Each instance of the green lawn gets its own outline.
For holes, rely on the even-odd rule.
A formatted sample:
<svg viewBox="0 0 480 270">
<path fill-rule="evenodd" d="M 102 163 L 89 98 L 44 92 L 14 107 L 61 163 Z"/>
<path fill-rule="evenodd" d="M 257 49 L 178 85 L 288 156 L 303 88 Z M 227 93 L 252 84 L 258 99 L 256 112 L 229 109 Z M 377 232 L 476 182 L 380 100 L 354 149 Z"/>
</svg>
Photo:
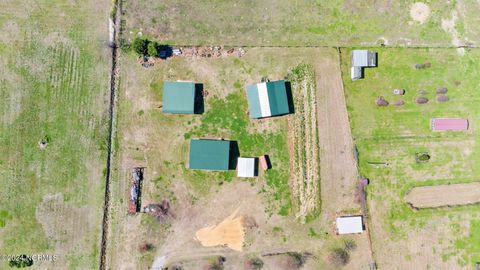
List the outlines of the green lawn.
<svg viewBox="0 0 480 270">
<path fill-rule="evenodd" d="M 480 99 L 478 95 L 480 52 L 476 50 L 467 52 L 465 56 L 459 56 L 456 50 L 417 49 L 377 49 L 379 62 L 377 68 L 365 69 L 365 79 L 351 82 L 349 75 L 350 50 L 342 50 L 342 67 L 349 114 L 354 138 L 359 152 L 359 165 L 361 174 L 371 180 L 368 190 L 370 205 L 383 205 L 371 210 L 375 222 L 382 223 L 385 231 L 392 239 L 405 240 L 407 235 L 413 231 L 421 230 L 429 221 L 440 219 L 443 215 L 451 214 L 473 220 L 480 206 L 468 206 L 449 209 L 412 211 L 403 200 L 404 194 L 414 186 L 463 182 L 478 181 L 480 174 L 478 166 L 480 149 L 477 143 L 480 135 L 475 131 L 480 122 L 480 110 L 478 106 Z M 430 132 L 429 121 L 435 117 L 455 117 L 468 118 L 471 129 L 467 132 Z M 480 250 L 476 244 L 458 244 L 456 248 L 452 247 L 453 254 L 463 254 L 464 258 L 458 261 L 461 265 L 473 263 Z M 450 101 L 443 103 L 436 102 L 436 87 L 447 87 Z M 450 238 L 459 243 L 468 243 L 475 238 L 475 223 L 471 230 L 473 236 L 462 238 L 462 234 L 451 233 Z M 428 152 L 432 158 L 428 163 L 415 163 L 415 153 Z M 391 104 L 387 107 L 379 107 L 375 105 L 375 98 L 382 96 Z M 413 64 L 431 62 L 431 68 L 419 70 L 413 68 Z M 404 88 L 406 92 L 405 96 L 394 96 L 391 91 L 395 88 Z M 374 242 L 379 248 L 386 239 L 376 237 L 376 232 L 372 230 Z M 416 104 L 415 99 L 420 96 L 426 96 L 430 101 L 426 104 Z M 404 106 L 392 106 L 399 99 L 406 101 Z"/>
<path fill-rule="evenodd" d="M 0 254 L 58 254 L 59 260 L 54 267 L 78 269 L 96 268 L 98 264 L 98 249 L 100 238 L 104 187 L 103 165 L 105 158 L 106 134 L 106 94 L 108 89 L 109 59 L 108 51 L 102 42 L 108 37 L 106 31 L 99 31 L 92 23 L 101 24 L 105 22 L 108 5 L 94 7 L 84 3 L 66 3 L 62 1 L 37 1 L 34 6 L 18 1 L 7 0 L 0 4 L 0 119 L 0 209 Z M 49 216 L 47 223 L 40 223 L 39 207 L 45 195 L 62 194 L 64 208 L 47 210 Z M 40 150 L 39 143 L 43 138 L 49 141 L 46 149 Z M 45 267 L 52 268 L 52 262 L 44 262 Z M 0 268 L 5 268 L 8 262 L 0 262 Z M 74 209 L 70 213 L 64 209 Z"/>
<path fill-rule="evenodd" d="M 378 45 L 381 39 L 392 45 L 432 45 L 451 46 L 452 37 L 441 28 L 442 19 L 450 19 L 452 11 L 457 10 L 457 18 L 455 28 L 461 38 L 467 38 L 474 41 L 480 37 L 480 32 L 477 27 L 479 17 L 471 14 L 480 11 L 480 6 L 472 1 L 449 1 L 427 1 L 431 11 L 431 17 L 423 24 L 411 20 L 410 13 L 410 5 L 417 1 L 353 1 L 349 0 L 335 1 L 309 1 L 305 0 L 295 1 L 284 0 L 278 1 L 267 0 L 261 1 L 234 1 L 230 0 L 214 1 L 178 1 L 170 0 L 153 2 L 143 0 L 125 3 L 127 31 L 126 39 L 131 38 L 139 32 L 157 38 L 163 42 L 169 42 L 175 44 L 194 45 L 201 44 L 249 46 L 282 45 L 328 45 L 357 46 L 361 44 Z"/>
</svg>

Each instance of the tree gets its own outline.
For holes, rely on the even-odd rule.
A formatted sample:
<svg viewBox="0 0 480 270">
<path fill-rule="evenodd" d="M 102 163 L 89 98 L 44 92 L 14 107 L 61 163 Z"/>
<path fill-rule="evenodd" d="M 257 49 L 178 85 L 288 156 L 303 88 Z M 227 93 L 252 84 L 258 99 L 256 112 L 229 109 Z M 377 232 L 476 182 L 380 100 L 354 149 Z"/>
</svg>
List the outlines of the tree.
<svg viewBox="0 0 480 270">
<path fill-rule="evenodd" d="M 158 57 L 159 55 L 158 49 L 159 45 L 156 41 L 152 41 L 148 43 L 148 46 L 147 51 L 149 56 L 154 57 Z"/>
<path fill-rule="evenodd" d="M 149 43 L 148 39 L 144 39 L 137 37 L 136 37 L 132 43 L 132 47 L 136 53 L 140 56 L 144 56 L 148 54 L 148 47 Z"/>
</svg>

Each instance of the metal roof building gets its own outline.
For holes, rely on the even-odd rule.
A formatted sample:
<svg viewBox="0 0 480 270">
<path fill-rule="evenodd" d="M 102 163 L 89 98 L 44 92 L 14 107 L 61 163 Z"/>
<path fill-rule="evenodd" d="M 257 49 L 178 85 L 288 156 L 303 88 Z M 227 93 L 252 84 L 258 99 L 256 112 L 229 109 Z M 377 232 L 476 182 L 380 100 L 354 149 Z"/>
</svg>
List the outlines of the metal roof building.
<svg viewBox="0 0 480 270">
<path fill-rule="evenodd" d="M 195 82 L 179 82 L 165 81 L 163 87 L 163 107 L 162 111 L 165 113 L 180 114 L 195 114 Z"/>
<path fill-rule="evenodd" d="M 246 158 L 240 157 L 238 158 L 237 167 L 237 176 L 240 177 L 255 177 L 255 168 L 256 163 L 255 158 Z"/>
<path fill-rule="evenodd" d="M 261 118 L 273 116 L 282 115 L 290 113 L 289 104 L 286 88 L 285 82 L 283 79 L 278 81 L 266 82 L 250 85 L 246 87 L 250 116 L 252 118 Z"/>
<path fill-rule="evenodd" d="M 469 126 L 469 123 L 467 119 L 453 118 L 433 118 L 435 119 L 431 119 L 430 124 L 432 131 L 460 131 L 467 130 Z"/>
<path fill-rule="evenodd" d="M 352 51 L 351 60 L 351 78 L 352 80 L 356 80 L 362 78 L 363 78 L 363 68 L 368 67 L 376 67 L 377 65 L 377 56 L 376 52 L 365 50 L 354 50 Z"/>
<path fill-rule="evenodd" d="M 230 152 L 230 141 L 220 140 L 198 139 L 190 140 L 189 169 L 210 170 L 229 170 Z"/>
<path fill-rule="evenodd" d="M 351 234 L 362 233 L 363 231 L 363 225 L 362 216 L 342 216 L 344 217 L 340 217 L 336 218 L 336 222 L 337 230 L 338 234 Z"/>
</svg>

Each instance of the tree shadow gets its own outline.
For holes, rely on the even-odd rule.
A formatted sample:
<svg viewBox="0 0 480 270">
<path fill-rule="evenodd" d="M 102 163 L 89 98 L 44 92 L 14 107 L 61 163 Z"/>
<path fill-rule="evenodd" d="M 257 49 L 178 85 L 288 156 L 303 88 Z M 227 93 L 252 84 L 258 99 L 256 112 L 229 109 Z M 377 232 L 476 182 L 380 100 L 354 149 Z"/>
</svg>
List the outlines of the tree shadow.
<svg viewBox="0 0 480 270">
<path fill-rule="evenodd" d="M 203 84 L 197 83 L 195 85 L 195 89 L 194 108 L 194 114 L 203 114 L 204 112 L 204 103 L 203 88 Z"/>
<path fill-rule="evenodd" d="M 159 57 L 162 59 L 166 59 L 172 56 L 173 54 L 173 48 L 171 46 L 167 45 L 159 45 L 157 49 L 159 54 Z"/>
<path fill-rule="evenodd" d="M 229 160 L 229 170 L 235 170 L 237 166 L 238 158 L 239 156 L 240 158 L 240 153 L 237 141 L 230 141 L 230 145 Z"/>
</svg>

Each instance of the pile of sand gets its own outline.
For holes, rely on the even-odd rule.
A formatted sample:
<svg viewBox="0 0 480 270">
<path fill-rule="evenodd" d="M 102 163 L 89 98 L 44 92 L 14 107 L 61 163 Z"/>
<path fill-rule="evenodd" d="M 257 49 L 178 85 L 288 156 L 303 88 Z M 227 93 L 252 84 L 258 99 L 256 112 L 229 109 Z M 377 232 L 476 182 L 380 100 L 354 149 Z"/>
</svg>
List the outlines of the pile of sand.
<svg viewBox="0 0 480 270">
<path fill-rule="evenodd" d="M 219 224 L 203 228 L 197 231 L 195 235 L 195 239 L 201 242 L 202 246 L 208 247 L 222 245 L 226 246 L 234 250 L 238 251 L 242 251 L 244 241 L 245 231 L 242 220 L 242 217 L 236 217 L 238 210 L 237 210 L 220 223 Z"/>
<path fill-rule="evenodd" d="M 410 9 L 410 15 L 412 18 L 414 20 L 422 24 L 426 22 L 431 13 L 430 9 L 425 3 L 417 2 L 413 4 Z"/>
</svg>

